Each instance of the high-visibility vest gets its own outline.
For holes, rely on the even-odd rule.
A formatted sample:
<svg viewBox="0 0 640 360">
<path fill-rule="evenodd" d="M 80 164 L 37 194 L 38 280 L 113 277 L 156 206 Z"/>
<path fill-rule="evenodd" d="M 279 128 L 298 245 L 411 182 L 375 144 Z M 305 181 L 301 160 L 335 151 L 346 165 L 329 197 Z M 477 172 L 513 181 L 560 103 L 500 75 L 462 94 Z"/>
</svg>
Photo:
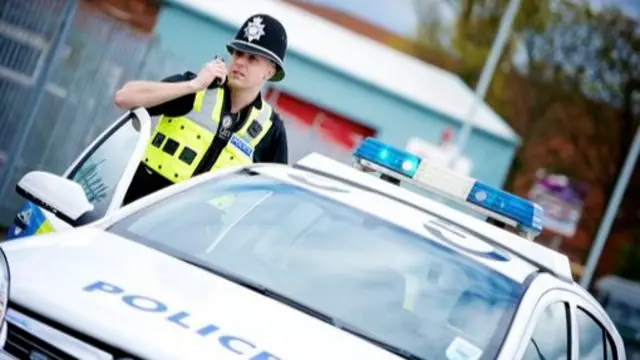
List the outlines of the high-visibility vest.
<svg viewBox="0 0 640 360">
<path fill-rule="evenodd" d="M 173 183 L 180 182 L 191 178 L 214 139 L 221 122 L 221 117 L 225 90 L 221 88 L 203 90 L 196 93 L 193 109 L 189 114 L 179 117 L 162 116 L 154 130 L 142 160 L 148 167 Z M 266 101 L 262 101 L 262 109 L 252 108 L 247 120 L 241 129 L 234 133 L 209 171 L 236 166 L 247 165 L 253 163 L 253 155 L 256 147 L 271 127 L 272 108 Z"/>
</svg>

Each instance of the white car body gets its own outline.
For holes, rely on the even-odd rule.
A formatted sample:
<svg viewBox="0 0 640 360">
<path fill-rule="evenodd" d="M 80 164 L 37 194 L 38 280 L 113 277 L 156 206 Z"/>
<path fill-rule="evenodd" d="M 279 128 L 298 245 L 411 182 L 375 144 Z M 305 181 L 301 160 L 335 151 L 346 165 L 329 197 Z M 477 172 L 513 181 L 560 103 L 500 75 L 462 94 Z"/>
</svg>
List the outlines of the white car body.
<svg viewBox="0 0 640 360">
<path fill-rule="evenodd" d="M 237 348 L 246 359 L 265 360 L 283 359 L 396 358 L 373 345 L 275 301 L 171 257 L 91 227 L 72 231 L 66 236 L 48 235 L 7 245 L 12 267 L 12 302 L 74 330 L 145 359 L 195 359 L 204 356 L 219 359 L 237 359 L 238 355 L 220 343 L 221 337 L 230 336 L 240 339 L 229 345 Z M 9 325 L 26 324 L 37 321 L 14 309 L 8 316 Z M 114 258 L 127 266 L 114 267 Z M 33 271 L 34 261 L 38 262 L 37 271 Z M 55 340 L 42 332 L 44 338 Z M 244 340 L 256 345 L 240 343 Z"/>
<path fill-rule="evenodd" d="M 287 305 L 154 249 L 106 231 L 108 227 L 157 203 L 203 183 L 214 182 L 239 169 L 232 169 L 212 174 L 205 174 L 157 192 L 109 214 L 95 222 L 74 229 L 1 243 L 11 268 L 11 288 L 7 320 L 9 332 L 6 348 L 20 345 L 15 330 L 54 346 L 82 359 L 114 359 L 113 353 L 117 351 L 136 358 L 153 359 L 191 359 L 199 358 L 260 360 L 365 359 L 400 359 L 404 358 L 357 336 Z M 569 347 L 572 360 L 592 358 L 585 354 L 579 354 L 580 336 L 576 314 L 578 308 L 586 311 L 607 333 L 607 345 L 614 349 L 617 360 L 626 360 L 621 338 L 608 316 L 594 298 L 570 279 L 569 261 L 564 255 L 441 204 L 319 155 L 312 155 L 300 163 L 300 168 L 277 165 L 252 165 L 253 170 L 386 220 L 413 233 L 420 234 L 441 246 L 468 257 L 527 287 L 510 322 L 509 330 L 494 359 L 501 360 L 529 359 L 526 354 L 541 318 L 550 304 L 565 303 L 570 314 L 567 325 L 571 332 Z M 430 237 L 422 224 L 437 216 L 468 230 L 465 243 Z M 446 357 L 451 360 L 479 360 L 483 354 L 462 338 L 457 338 L 447 346 Z M 509 253 L 510 261 L 495 261 L 483 255 L 496 250 Z M 35 349 L 28 355 L 40 359 L 45 351 Z M 346 191 L 323 190 L 324 187 L 342 189 Z"/>
</svg>

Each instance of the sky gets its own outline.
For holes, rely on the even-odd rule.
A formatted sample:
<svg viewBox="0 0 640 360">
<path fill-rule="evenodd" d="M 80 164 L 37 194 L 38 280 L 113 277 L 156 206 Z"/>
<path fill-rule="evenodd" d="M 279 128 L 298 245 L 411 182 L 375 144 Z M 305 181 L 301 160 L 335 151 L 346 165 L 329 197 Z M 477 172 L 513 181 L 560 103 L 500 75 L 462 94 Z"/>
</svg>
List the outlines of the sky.
<svg viewBox="0 0 640 360">
<path fill-rule="evenodd" d="M 417 17 L 414 10 L 414 0 L 304 0 L 307 2 L 325 5 L 342 10 L 346 12 L 369 21 L 373 23 L 397 33 L 404 35 L 411 35 L 417 27 Z"/>
<path fill-rule="evenodd" d="M 418 20 L 414 10 L 416 1 L 425 2 L 438 2 L 443 4 L 443 8 L 447 6 L 444 0 L 304 0 L 308 2 L 330 6 L 341 10 L 369 21 L 382 27 L 399 34 L 409 36 L 413 35 L 418 23 Z M 636 18 L 640 19 L 640 0 L 590 0 L 595 9 L 603 5 L 611 5 L 618 6 L 626 12 Z"/>
<path fill-rule="evenodd" d="M 618 6 L 631 16 L 640 19 L 640 0 L 591 0 L 591 3 L 596 7 L 604 5 L 614 6 Z"/>
</svg>

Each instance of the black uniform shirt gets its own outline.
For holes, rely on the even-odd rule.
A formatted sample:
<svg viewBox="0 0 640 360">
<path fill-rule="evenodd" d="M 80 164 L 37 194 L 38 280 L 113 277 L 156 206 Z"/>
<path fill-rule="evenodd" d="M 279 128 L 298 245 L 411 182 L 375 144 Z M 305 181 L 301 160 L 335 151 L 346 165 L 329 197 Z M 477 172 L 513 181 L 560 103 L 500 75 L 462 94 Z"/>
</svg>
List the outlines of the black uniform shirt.
<svg viewBox="0 0 640 360">
<path fill-rule="evenodd" d="M 254 162 L 265 162 L 286 164 L 288 160 L 288 151 L 286 135 L 284 124 L 278 113 L 273 111 L 271 116 L 272 126 L 258 144 L 254 152 Z M 125 197 L 124 205 L 172 184 L 169 180 L 147 168 L 145 164 L 141 163 L 137 170 L 132 182 Z M 165 115 L 175 117 L 187 115 L 192 110 L 196 94 L 192 93 L 156 106 L 146 109 L 151 116 Z M 226 132 L 219 125 L 217 133 L 194 174 L 195 175 L 209 171 L 228 142 L 231 134 Z M 252 107 L 262 108 L 262 100 L 260 95 L 249 105 L 236 114 L 230 112 L 231 106 L 228 88 L 223 103 L 222 114 L 231 116 L 233 123 L 231 129 L 234 133 L 244 126 Z M 188 81 L 196 77 L 195 73 L 188 72 L 181 74 L 176 74 L 161 80 L 165 82 L 179 82 Z M 209 86 L 210 90 L 216 86 Z"/>
</svg>

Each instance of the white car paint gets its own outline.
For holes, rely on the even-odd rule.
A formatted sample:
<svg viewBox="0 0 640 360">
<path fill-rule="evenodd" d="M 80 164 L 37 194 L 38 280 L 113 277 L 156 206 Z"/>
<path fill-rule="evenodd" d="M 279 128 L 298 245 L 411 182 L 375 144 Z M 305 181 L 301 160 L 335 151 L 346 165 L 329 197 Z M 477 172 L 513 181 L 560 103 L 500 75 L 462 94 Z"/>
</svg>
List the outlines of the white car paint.
<svg viewBox="0 0 640 360">
<path fill-rule="evenodd" d="M 46 235 L 25 241 L 4 243 L 3 248 L 10 254 L 12 270 L 12 301 L 37 312 L 43 316 L 141 357 L 152 359 L 188 359 L 193 358 L 238 359 L 238 355 L 220 345 L 220 336 L 234 336 L 255 344 L 255 348 L 236 341 L 235 346 L 245 359 L 265 360 L 286 359 L 396 359 L 399 358 L 369 343 L 280 303 L 246 289 L 238 285 L 150 248 L 97 229 L 83 228 L 64 236 L 60 234 Z M 105 282 L 123 290 L 119 292 L 102 291 L 109 285 L 97 286 L 97 282 Z M 157 309 L 159 305 L 153 301 L 161 302 L 167 309 L 143 311 L 138 308 Z M 197 331 L 212 331 L 208 336 L 199 335 Z M 220 328 L 213 332 L 211 325 Z"/>
</svg>

